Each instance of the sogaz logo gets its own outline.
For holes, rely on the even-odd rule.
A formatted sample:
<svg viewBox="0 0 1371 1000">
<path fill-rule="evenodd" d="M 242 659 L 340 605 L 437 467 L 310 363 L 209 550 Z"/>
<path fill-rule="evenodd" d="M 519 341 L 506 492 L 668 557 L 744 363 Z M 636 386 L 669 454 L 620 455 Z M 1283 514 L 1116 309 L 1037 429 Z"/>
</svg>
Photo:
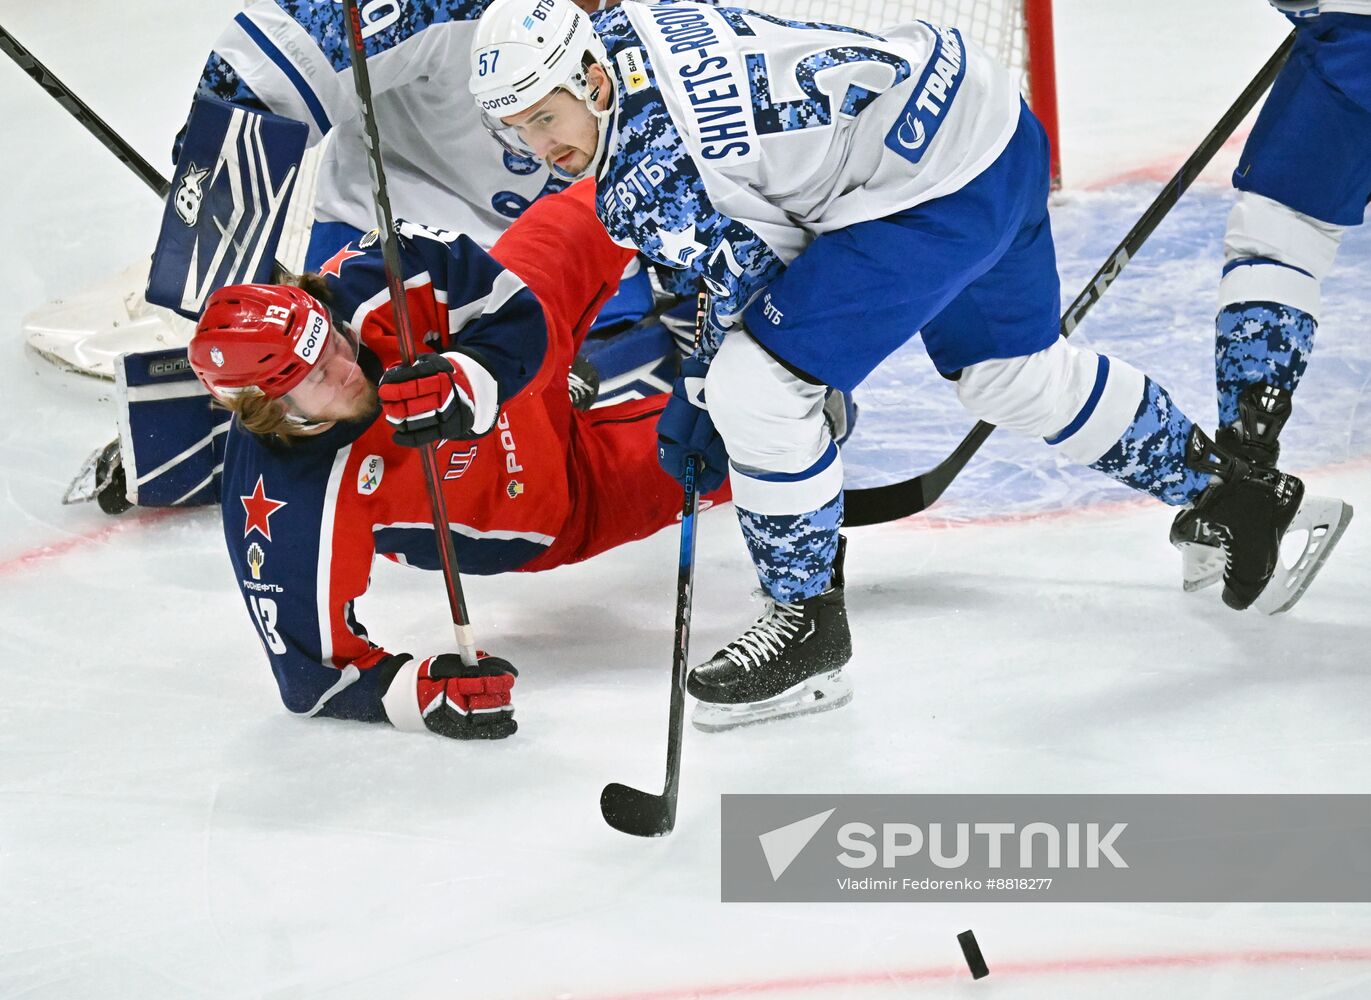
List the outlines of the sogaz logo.
<svg viewBox="0 0 1371 1000">
<path fill-rule="evenodd" d="M 308 314 L 304 325 L 304 329 L 295 346 L 295 353 L 311 366 L 318 360 L 328 336 L 329 325 L 326 319 L 318 312 L 311 309 Z"/>
</svg>

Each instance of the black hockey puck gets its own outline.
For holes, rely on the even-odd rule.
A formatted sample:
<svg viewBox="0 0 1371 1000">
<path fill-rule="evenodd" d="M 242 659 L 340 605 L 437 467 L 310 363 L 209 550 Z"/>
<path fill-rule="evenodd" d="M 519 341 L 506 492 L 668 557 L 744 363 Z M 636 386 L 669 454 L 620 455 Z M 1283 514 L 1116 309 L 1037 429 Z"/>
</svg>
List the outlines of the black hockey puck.
<svg viewBox="0 0 1371 1000">
<path fill-rule="evenodd" d="M 978 980 L 987 976 L 989 972 L 980 948 L 975 938 L 973 931 L 967 930 L 956 935 L 961 948 L 967 965 L 974 979 Z"/>
</svg>

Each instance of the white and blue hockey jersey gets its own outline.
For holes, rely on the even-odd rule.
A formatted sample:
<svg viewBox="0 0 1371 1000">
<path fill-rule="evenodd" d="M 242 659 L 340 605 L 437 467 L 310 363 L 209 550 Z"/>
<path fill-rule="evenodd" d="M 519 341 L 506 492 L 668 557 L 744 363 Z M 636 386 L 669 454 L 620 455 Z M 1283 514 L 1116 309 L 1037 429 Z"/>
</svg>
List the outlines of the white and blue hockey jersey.
<svg viewBox="0 0 1371 1000">
<path fill-rule="evenodd" d="M 847 27 L 789 21 L 751 11 L 670 1 L 652 5 L 632 3 L 593 16 L 619 83 L 611 143 L 599 173 L 598 208 L 611 237 L 663 264 L 700 272 L 715 295 L 714 312 L 703 348 L 708 355 L 745 306 L 819 234 L 892 214 L 959 190 L 996 160 L 1019 123 L 1020 95 L 1008 72 L 955 29 L 916 21 L 879 36 Z"/>
<path fill-rule="evenodd" d="M 465 234 L 487 248 L 539 194 L 565 187 L 539 162 L 511 157 L 484 129 L 467 94 L 471 47 L 476 22 L 489 0 L 391 0 L 362 6 L 366 49 L 394 214 Z M 247 7 L 217 40 L 196 93 L 272 112 L 308 124 L 311 145 L 332 134 L 322 162 L 316 190 L 315 220 L 340 222 L 366 232 L 376 223 L 359 105 L 354 91 L 341 3 L 308 0 L 262 0 Z"/>
</svg>

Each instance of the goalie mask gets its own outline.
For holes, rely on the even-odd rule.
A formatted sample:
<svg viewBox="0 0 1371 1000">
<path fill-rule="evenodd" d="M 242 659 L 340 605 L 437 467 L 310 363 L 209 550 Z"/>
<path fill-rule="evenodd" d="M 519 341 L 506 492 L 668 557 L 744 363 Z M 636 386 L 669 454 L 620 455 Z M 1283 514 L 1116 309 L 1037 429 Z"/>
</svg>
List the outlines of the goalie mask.
<svg viewBox="0 0 1371 1000">
<path fill-rule="evenodd" d="M 308 414 L 317 413 L 339 392 L 349 389 L 355 380 L 364 379 L 357 364 L 357 339 L 333 324 L 326 306 L 304 290 L 294 286 L 249 284 L 222 287 L 209 297 L 189 346 L 189 361 L 198 378 L 217 399 L 229 400 L 253 393 L 286 402 L 288 422 L 304 426 L 315 423 Z"/>
<path fill-rule="evenodd" d="M 585 168 L 573 174 L 549 162 L 552 173 L 570 181 L 595 173 L 604 155 L 609 121 L 614 110 L 598 110 L 595 106 L 600 90 L 591 87 L 587 74 L 589 64 L 598 64 L 608 77 L 611 95 L 616 87 L 606 51 L 587 14 L 569 0 L 494 0 L 479 20 L 473 45 L 470 89 L 479 108 L 483 124 L 507 151 L 522 158 L 542 159 L 525 134 L 525 127 L 508 125 L 503 120 L 532 110 L 560 89 L 581 100 L 596 122 L 597 144 Z"/>
</svg>

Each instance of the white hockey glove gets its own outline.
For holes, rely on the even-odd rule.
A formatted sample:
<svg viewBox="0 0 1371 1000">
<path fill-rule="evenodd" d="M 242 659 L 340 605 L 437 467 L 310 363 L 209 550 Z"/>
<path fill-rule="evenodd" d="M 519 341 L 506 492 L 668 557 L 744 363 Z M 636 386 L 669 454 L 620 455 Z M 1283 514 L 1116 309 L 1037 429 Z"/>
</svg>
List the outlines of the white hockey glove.
<svg viewBox="0 0 1371 1000">
<path fill-rule="evenodd" d="M 1284 14 L 1293 18 L 1305 18 L 1316 17 L 1320 12 L 1320 0 L 1267 0 L 1271 5 Z"/>
</svg>

